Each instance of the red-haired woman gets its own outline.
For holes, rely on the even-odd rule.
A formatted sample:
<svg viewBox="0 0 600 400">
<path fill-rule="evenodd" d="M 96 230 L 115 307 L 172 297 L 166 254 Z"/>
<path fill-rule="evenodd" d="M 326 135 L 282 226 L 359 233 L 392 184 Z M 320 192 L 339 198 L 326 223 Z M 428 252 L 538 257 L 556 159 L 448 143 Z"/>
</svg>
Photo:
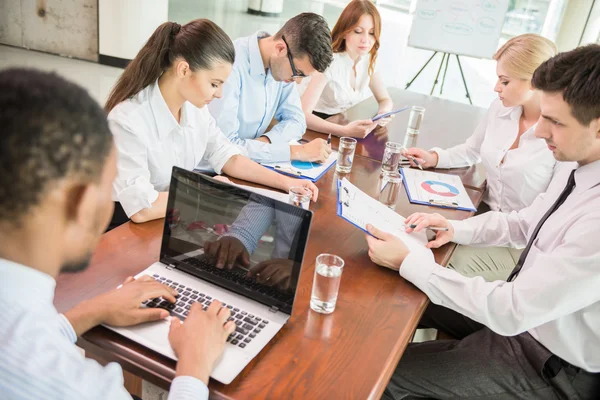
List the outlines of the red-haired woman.
<svg viewBox="0 0 600 400">
<path fill-rule="evenodd" d="M 309 129 L 336 135 L 363 138 L 378 125 L 385 125 L 391 118 L 386 118 L 374 123 L 370 120 L 362 120 L 354 121 L 344 126 L 334 123 L 339 117 L 331 117 L 342 112 L 370 96 L 372 92 L 379 104 L 378 114 L 391 111 L 393 104 L 380 75 L 375 70 L 375 64 L 380 43 L 381 23 L 380 13 L 372 2 L 365 0 L 354 0 L 344 9 L 332 31 L 332 44 L 334 59 L 329 68 L 323 73 L 315 73 L 299 90 L 305 89 L 302 95 L 302 104 Z"/>
</svg>

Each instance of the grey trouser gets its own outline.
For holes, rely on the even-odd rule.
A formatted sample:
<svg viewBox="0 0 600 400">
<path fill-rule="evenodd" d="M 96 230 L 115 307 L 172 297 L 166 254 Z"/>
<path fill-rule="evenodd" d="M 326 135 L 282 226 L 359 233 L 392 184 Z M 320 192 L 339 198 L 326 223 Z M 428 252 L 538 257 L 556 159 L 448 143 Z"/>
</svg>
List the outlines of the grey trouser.
<svg viewBox="0 0 600 400">
<path fill-rule="evenodd" d="M 574 399 L 583 400 L 600 398 L 600 374 L 589 373 L 565 362 L 553 354 L 526 332 L 512 337 L 501 336 L 480 324 L 444 307 L 430 304 L 421 321 L 420 328 L 436 328 L 456 338 L 452 340 L 440 340 L 409 344 L 394 372 L 382 398 L 386 400 L 411 399 L 455 399 L 459 398 L 504 400 L 513 399 Z"/>
<path fill-rule="evenodd" d="M 458 245 L 448 264 L 448 268 L 453 269 L 463 275 L 468 277 L 481 276 L 487 281 L 506 280 L 516 265 L 523 249 L 517 249 L 502 247 L 480 247 L 462 246 Z"/>
</svg>

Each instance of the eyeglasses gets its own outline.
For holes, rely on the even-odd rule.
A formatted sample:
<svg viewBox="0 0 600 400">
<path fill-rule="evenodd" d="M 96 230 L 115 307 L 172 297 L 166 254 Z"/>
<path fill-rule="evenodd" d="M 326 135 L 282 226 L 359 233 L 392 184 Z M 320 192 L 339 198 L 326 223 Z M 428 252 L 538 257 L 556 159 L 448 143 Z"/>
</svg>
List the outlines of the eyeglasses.
<svg viewBox="0 0 600 400">
<path fill-rule="evenodd" d="M 303 73 L 299 72 L 296 68 L 293 61 L 293 57 L 290 50 L 290 47 L 287 42 L 284 36 L 282 34 L 282 39 L 285 44 L 287 48 L 287 54 L 290 64 L 292 71 L 292 75 L 291 79 L 297 79 L 306 78 L 307 76 Z"/>
</svg>

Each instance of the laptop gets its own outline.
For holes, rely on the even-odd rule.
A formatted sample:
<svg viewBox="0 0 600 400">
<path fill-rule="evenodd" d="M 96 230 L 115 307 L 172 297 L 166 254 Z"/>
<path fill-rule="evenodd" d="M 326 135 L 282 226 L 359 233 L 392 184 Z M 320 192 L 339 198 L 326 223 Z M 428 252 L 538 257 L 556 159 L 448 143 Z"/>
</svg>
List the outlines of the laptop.
<svg viewBox="0 0 600 400">
<path fill-rule="evenodd" d="M 268 343 L 286 323 L 291 316 L 313 212 L 214 179 L 207 176 L 173 167 L 159 262 L 154 263 L 136 276 L 147 275 L 178 290 L 179 295 L 174 305 L 159 298 L 147 301 L 141 306 L 165 308 L 173 315 L 184 321 L 191 306 L 195 302 L 201 303 L 204 309 L 213 301 L 219 299 L 231 312 L 231 320 L 236 322 L 237 329 L 227 340 L 224 353 L 211 374 L 211 378 L 228 385 Z M 125 328 L 106 327 L 171 359 L 177 359 L 168 341 L 170 316 L 166 321 L 153 322 Z M 223 250 L 225 265 L 217 267 L 220 252 L 214 249 Z"/>
</svg>

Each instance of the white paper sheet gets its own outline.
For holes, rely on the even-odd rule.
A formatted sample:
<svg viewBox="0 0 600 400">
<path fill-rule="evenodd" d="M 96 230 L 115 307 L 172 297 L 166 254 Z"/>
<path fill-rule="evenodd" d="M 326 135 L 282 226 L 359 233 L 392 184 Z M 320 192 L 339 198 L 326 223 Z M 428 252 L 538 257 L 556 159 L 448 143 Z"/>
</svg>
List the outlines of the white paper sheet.
<svg viewBox="0 0 600 400">
<path fill-rule="evenodd" d="M 364 193 L 345 178 L 340 181 L 339 192 L 339 196 L 338 215 L 347 220 L 366 232 L 366 225 L 370 224 L 379 229 L 389 233 L 401 239 L 407 246 L 411 250 L 427 251 L 433 257 L 432 251 L 424 246 L 428 243 L 425 231 L 415 232 L 409 234 L 405 232 L 405 226 L 404 222 L 405 218 L 377 200 Z"/>
</svg>

